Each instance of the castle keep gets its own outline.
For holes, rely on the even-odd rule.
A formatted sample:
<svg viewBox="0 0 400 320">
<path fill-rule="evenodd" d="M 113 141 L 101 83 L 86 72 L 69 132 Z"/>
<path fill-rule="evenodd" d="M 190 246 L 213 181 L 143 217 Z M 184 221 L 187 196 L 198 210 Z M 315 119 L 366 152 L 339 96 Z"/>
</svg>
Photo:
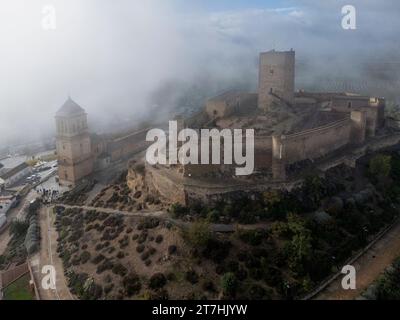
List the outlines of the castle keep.
<svg viewBox="0 0 400 320">
<path fill-rule="evenodd" d="M 295 61 L 295 53 L 293 50 L 285 52 L 278 52 L 274 50 L 260 54 L 259 69 L 258 107 L 266 112 L 273 104 L 278 104 L 282 101 L 292 105 L 294 104 Z"/>
</svg>

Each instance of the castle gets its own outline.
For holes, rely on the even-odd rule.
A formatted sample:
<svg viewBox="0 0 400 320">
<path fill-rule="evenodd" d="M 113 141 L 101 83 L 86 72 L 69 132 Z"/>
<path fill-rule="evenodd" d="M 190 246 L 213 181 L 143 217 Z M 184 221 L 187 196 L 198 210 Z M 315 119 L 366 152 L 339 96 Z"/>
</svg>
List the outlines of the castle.
<svg viewBox="0 0 400 320">
<path fill-rule="evenodd" d="M 384 130 L 385 99 L 360 95 L 352 93 L 318 93 L 301 91 L 295 92 L 295 54 L 293 50 L 283 52 L 273 51 L 260 53 L 258 93 L 254 93 L 232 90 L 208 100 L 203 111 L 188 119 L 181 119 L 179 126 L 197 129 L 207 128 L 228 129 L 255 129 L 255 174 L 245 177 L 235 176 L 232 165 L 218 164 L 154 165 L 146 164 L 145 178 L 138 179 L 138 174 L 132 165 L 128 175 L 128 180 L 132 189 L 141 189 L 146 188 L 158 194 L 167 201 L 185 203 L 196 198 L 205 201 L 220 198 L 229 193 L 287 187 L 298 178 L 304 168 L 308 166 L 315 168 L 324 163 L 328 165 L 351 159 L 355 150 L 368 148 Z M 136 184 L 135 180 L 145 181 L 146 186 Z"/>
<path fill-rule="evenodd" d="M 167 202 L 180 202 L 185 204 L 192 199 L 199 199 L 207 201 L 220 198 L 230 193 L 265 190 L 271 188 L 289 187 L 298 180 L 305 168 L 326 168 L 342 162 L 350 162 L 369 148 L 373 149 L 383 143 L 398 143 L 385 133 L 385 99 L 350 93 L 313 92 L 295 91 L 295 51 L 279 52 L 274 50 L 260 54 L 258 92 L 229 91 L 208 100 L 203 110 L 189 119 L 178 118 L 178 130 L 187 127 L 200 130 L 208 128 L 225 129 L 254 129 L 255 172 L 251 176 L 241 177 L 234 175 L 234 165 L 218 164 L 195 164 L 151 165 L 146 163 L 145 170 L 136 170 L 137 164 L 132 164 L 128 171 L 128 184 L 133 191 L 141 190 L 157 194 Z M 102 170 L 114 162 L 123 159 L 128 159 L 134 153 L 146 149 L 146 130 L 128 133 L 117 136 L 97 135 L 88 133 L 87 116 L 82 108 L 69 98 L 56 114 L 57 136 L 57 146 L 60 182 L 71 186 L 98 170 Z"/>
</svg>

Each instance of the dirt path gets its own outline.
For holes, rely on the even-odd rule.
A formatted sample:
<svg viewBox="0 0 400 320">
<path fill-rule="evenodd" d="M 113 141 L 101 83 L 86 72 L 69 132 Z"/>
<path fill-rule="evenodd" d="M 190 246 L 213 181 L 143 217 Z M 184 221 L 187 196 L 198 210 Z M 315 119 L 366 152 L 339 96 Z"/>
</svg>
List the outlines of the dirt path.
<svg viewBox="0 0 400 320">
<path fill-rule="evenodd" d="M 85 210 L 95 210 L 99 212 L 103 212 L 113 214 L 120 214 L 128 216 L 137 217 L 156 217 L 170 222 L 175 225 L 179 227 L 188 227 L 190 224 L 190 222 L 185 222 L 181 220 L 172 218 L 167 212 L 163 211 L 153 211 L 145 210 L 134 212 L 123 211 L 115 209 L 87 206 L 74 206 L 62 204 L 58 205 L 68 208 L 81 208 Z M 216 223 L 210 225 L 211 231 L 215 232 L 228 233 L 235 232 L 238 228 L 243 229 L 249 230 L 256 229 L 265 229 L 269 227 L 272 223 L 262 223 L 246 225 L 236 224 L 220 224 Z"/>
<path fill-rule="evenodd" d="M 56 252 L 57 242 L 57 233 L 54 226 L 54 221 L 55 217 L 50 207 L 42 207 L 40 211 L 40 217 L 39 217 L 41 232 L 41 243 L 40 252 L 36 255 L 30 258 L 31 263 L 41 299 L 44 300 L 73 300 L 74 298 L 70 292 L 65 277 L 61 259 L 58 256 Z M 56 273 L 56 290 L 44 289 L 41 285 L 43 275 L 41 273 L 42 267 L 46 265 L 54 266 Z"/>
<path fill-rule="evenodd" d="M 119 210 L 115 209 L 98 207 L 89 206 L 85 205 L 81 206 L 77 205 L 78 206 L 62 204 L 57 204 L 66 208 L 80 208 L 88 211 L 93 210 L 95 210 L 99 212 L 103 212 L 113 214 L 120 214 L 128 216 L 147 217 L 156 217 L 165 218 L 169 215 L 166 212 L 162 211 L 148 211 L 146 210 L 134 212 L 124 211 Z"/>
<path fill-rule="evenodd" d="M 371 283 L 392 263 L 394 259 L 400 256 L 400 222 L 399 222 L 389 231 L 353 264 L 357 272 L 356 282 L 357 290 L 344 290 L 341 286 L 341 282 L 343 277 L 339 277 L 324 289 L 324 290 L 313 298 L 317 300 L 352 300 L 358 298 L 364 290 L 368 288 Z"/>
</svg>

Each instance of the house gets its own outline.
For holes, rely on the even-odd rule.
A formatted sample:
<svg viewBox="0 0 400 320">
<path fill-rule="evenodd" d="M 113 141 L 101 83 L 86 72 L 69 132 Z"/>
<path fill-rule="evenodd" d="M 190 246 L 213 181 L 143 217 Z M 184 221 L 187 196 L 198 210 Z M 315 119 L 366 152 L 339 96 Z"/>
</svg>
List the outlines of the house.
<svg viewBox="0 0 400 320">
<path fill-rule="evenodd" d="M 23 163 L 17 166 L 3 174 L 0 177 L 4 182 L 4 187 L 8 187 L 12 185 L 24 177 L 30 174 L 32 171 L 31 167 L 25 162 L 23 162 Z"/>
<path fill-rule="evenodd" d="M 5 215 L 4 214 L 0 214 L 0 230 L 6 222 L 7 220 Z"/>
<path fill-rule="evenodd" d="M 2 215 L 6 216 L 7 212 L 12 208 L 16 206 L 17 202 L 17 197 L 14 195 L 2 195 L 4 196 L 0 196 L 0 216 Z"/>
</svg>

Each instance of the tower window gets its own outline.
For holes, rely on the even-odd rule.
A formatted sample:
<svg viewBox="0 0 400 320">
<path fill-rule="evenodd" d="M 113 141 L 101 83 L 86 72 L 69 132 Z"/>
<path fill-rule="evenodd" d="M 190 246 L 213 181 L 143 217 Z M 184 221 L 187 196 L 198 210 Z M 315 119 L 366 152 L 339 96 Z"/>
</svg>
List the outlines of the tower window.
<svg viewBox="0 0 400 320">
<path fill-rule="evenodd" d="M 271 70 L 269 71 L 272 76 L 274 74 L 274 70 L 273 69 L 269 69 Z"/>
</svg>

